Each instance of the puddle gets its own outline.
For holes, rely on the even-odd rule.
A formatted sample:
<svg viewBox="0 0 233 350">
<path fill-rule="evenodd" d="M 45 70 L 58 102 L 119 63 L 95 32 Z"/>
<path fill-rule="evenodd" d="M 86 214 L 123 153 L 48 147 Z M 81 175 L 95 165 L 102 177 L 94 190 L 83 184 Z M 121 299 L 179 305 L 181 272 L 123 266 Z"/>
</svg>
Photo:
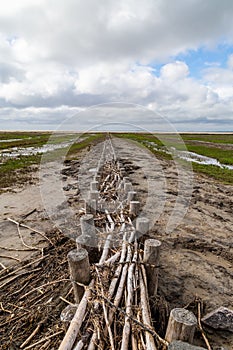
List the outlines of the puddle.
<svg viewBox="0 0 233 350">
<path fill-rule="evenodd" d="M 4 139 L 0 140 L 0 143 L 8 142 L 6 143 L 11 142 L 26 140 L 31 139 L 31 137 L 26 137 L 28 138 L 24 138 L 10 139 Z"/>
<path fill-rule="evenodd" d="M 79 138 L 78 141 L 75 139 L 70 140 L 55 144 L 49 143 L 42 145 L 44 146 L 36 147 L 14 147 L 6 149 L 0 151 L 0 164 L 4 164 L 2 162 L 8 158 L 17 158 L 21 156 L 27 156 L 39 154 L 43 154 L 49 152 L 59 149 L 64 148 L 66 148 L 70 146 L 75 142 L 81 142 L 86 138 Z"/>
<path fill-rule="evenodd" d="M 179 158 L 187 161 L 205 165 L 212 165 L 217 166 L 223 169 L 225 168 L 226 169 L 233 170 L 233 165 L 229 165 L 220 163 L 217 159 L 201 155 L 193 152 L 185 151 L 180 151 L 171 146 L 170 150 L 164 147 L 160 148 L 153 142 L 145 141 L 147 142 L 142 142 L 155 150 L 169 154 L 177 156 Z"/>
<path fill-rule="evenodd" d="M 56 144 L 46 144 L 40 147 L 14 147 L 10 149 L 6 149 L 1 152 L 1 157 L 6 158 L 16 158 L 20 156 L 28 156 L 37 154 L 41 154 L 56 150 L 56 149 L 65 148 L 71 145 L 73 143 L 71 142 L 62 142 L 64 143 Z"/>
</svg>

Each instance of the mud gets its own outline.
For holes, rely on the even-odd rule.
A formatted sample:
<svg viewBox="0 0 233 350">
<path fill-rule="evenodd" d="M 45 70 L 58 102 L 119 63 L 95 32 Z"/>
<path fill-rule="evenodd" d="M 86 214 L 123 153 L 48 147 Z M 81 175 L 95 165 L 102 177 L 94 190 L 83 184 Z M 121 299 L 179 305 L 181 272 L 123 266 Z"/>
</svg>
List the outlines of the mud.
<svg viewBox="0 0 233 350">
<path fill-rule="evenodd" d="M 186 173 L 189 181 L 183 177 L 179 178 L 176 166 L 173 162 L 157 158 L 154 164 L 150 162 L 152 155 L 142 147 L 138 147 L 134 142 L 115 138 L 113 142 L 117 157 L 121 158 L 125 166 L 128 176 L 137 192 L 138 199 L 142 204 L 142 215 L 146 214 L 154 222 L 147 236 L 155 237 L 162 241 L 158 297 L 166 307 L 163 316 L 166 322 L 168 310 L 174 307 L 183 307 L 187 305 L 196 313 L 195 299 L 199 298 L 202 302 L 203 308 L 203 315 L 221 306 L 232 308 L 233 302 L 233 271 L 232 267 L 233 257 L 233 221 L 232 217 L 233 207 L 233 186 L 222 184 L 201 175 L 194 174 L 193 180 L 190 168 Z M 53 229 L 55 223 L 48 216 L 40 196 L 40 187 L 38 183 L 33 185 L 25 185 L 24 190 L 15 188 L 13 193 L 5 193 L 0 196 L 0 246 L 22 248 L 15 225 L 7 221 L 8 216 L 18 220 L 35 208 L 35 212 L 24 220 L 28 225 L 46 232 Z M 98 145 L 88 153 L 83 151 L 76 160 L 70 161 L 65 164 L 62 172 L 58 175 L 63 184 L 63 190 L 67 203 L 62 203 L 57 213 L 61 218 L 67 209 L 67 204 L 76 213 L 75 220 L 75 226 L 78 231 L 78 213 L 83 209 L 83 199 L 91 174 L 88 169 L 95 168 L 100 153 L 101 145 Z M 221 346 L 228 350 L 233 349 L 233 334 L 229 332 L 214 331 L 205 326 L 206 333 L 212 347 L 216 349 Z M 31 234 L 30 230 L 24 230 L 23 234 L 28 244 L 45 244 L 37 234 Z M 0 250 L 0 254 L 9 255 L 20 259 L 25 259 L 25 252 Z M 195 338 L 195 345 L 206 347 L 198 331 Z M 175 223 L 170 221 L 172 214 L 174 217 L 174 209 L 178 198 L 179 204 L 175 209 L 178 217 Z M 7 266 L 17 262 L 0 257 L 1 262 Z M 65 226 L 69 228 L 69 222 L 59 221 L 60 229 Z M 68 233 L 71 237 L 75 234 L 73 225 Z M 82 187 L 77 181 L 81 170 Z M 155 328 L 159 329 L 158 323 L 155 319 Z M 77 195 L 80 190 L 79 196 L 77 201 Z M 191 192 L 189 185 L 191 181 Z"/>
</svg>

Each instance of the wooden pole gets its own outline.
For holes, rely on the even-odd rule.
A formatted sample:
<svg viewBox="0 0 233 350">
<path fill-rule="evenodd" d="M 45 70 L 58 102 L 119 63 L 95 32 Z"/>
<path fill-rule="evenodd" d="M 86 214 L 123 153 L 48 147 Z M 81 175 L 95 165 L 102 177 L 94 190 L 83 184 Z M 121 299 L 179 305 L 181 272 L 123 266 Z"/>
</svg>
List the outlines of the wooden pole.
<svg viewBox="0 0 233 350">
<path fill-rule="evenodd" d="M 127 201 L 129 204 L 131 200 L 132 201 L 135 199 L 136 195 L 137 192 L 135 191 L 129 191 L 127 195 Z"/>
<path fill-rule="evenodd" d="M 130 182 L 126 182 L 125 184 L 124 182 L 124 191 L 126 194 L 130 191 L 132 190 L 132 184 Z"/>
<path fill-rule="evenodd" d="M 82 324 L 86 311 L 88 303 L 89 298 L 90 300 L 91 294 L 91 287 L 92 289 L 94 284 L 94 280 L 92 280 L 89 286 L 90 288 L 86 289 L 86 290 L 79 304 L 76 312 L 70 324 L 70 326 L 67 332 L 60 345 L 58 350 L 71 350 L 76 339 L 78 333 Z"/>
<path fill-rule="evenodd" d="M 89 192 L 89 197 L 91 200 L 95 199 L 93 200 L 98 200 L 99 196 L 99 192 L 97 190 L 93 190 Z"/>
<path fill-rule="evenodd" d="M 94 224 L 94 219 L 93 215 L 89 214 L 88 215 L 84 215 L 80 218 L 81 230 L 83 235 L 96 235 L 96 232 Z"/>
<path fill-rule="evenodd" d="M 141 218 L 137 218 L 136 223 L 136 231 L 137 231 L 142 235 L 146 234 L 149 230 L 149 219 L 148 219 L 145 217 L 139 217 Z"/>
<path fill-rule="evenodd" d="M 92 199 L 89 199 L 85 200 L 85 214 L 88 215 L 86 214 L 91 214 L 95 215 L 98 207 L 97 200 L 94 199 L 90 200 Z"/>
<path fill-rule="evenodd" d="M 148 282 L 148 289 L 149 297 L 151 297 L 156 296 L 157 292 L 158 284 L 158 279 L 159 267 L 158 269 L 161 243 L 159 240 L 153 239 L 147 239 L 145 242 L 144 251 L 144 255 L 143 260 L 146 265 L 147 278 Z"/>
<path fill-rule="evenodd" d="M 98 182 L 96 181 L 92 181 L 90 184 L 90 191 L 97 191 L 98 189 Z"/>
<path fill-rule="evenodd" d="M 180 340 L 192 344 L 194 336 L 196 325 L 197 327 L 197 321 L 196 317 L 192 312 L 187 310 L 188 309 L 180 308 L 176 308 L 171 311 L 168 323 L 167 331 L 166 332 L 165 339 L 169 342 L 173 341 L 174 340 Z"/>
<path fill-rule="evenodd" d="M 139 212 L 140 208 L 140 202 L 138 201 L 130 201 L 130 206 L 129 211 L 131 215 L 137 216 Z"/>
<path fill-rule="evenodd" d="M 73 286 L 75 302 L 78 304 L 82 298 L 82 297 L 84 293 L 84 288 L 76 283 L 77 282 L 86 285 L 90 282 L 90 267 L 88 253 L 85 249 L 81 248 L 77 250 L 72 250 L 68 253 L 67 257 L 69 266 L 70 274 Z"/>
</svg>

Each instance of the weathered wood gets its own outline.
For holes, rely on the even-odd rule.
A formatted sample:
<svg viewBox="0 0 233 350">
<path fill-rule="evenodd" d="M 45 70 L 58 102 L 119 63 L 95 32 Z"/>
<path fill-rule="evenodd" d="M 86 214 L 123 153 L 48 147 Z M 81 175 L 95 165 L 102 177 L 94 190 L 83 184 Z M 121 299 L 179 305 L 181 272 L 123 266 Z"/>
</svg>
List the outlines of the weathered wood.
<svg viewBox="0 0 233 350">
<path fill-rule="evenodd" d="M 98 242 L 97 243 L 97 238 L 96 231 L 94 223 L 93 215 L 89 214 L 82 216 L 80 220 L 81 228 L 82 235 L 78 237 L 77 242 L 83 246 L 96 247 Z"/>
<path fill-rule="evenodd" d="M 87 304 L 88 306 L 88 301 L 91 295 L 91 287 L 92 288 L 94 284 L 94 280 L 92 280 L 89 286 L 90 288 L 86 289 L 86 290 L 79 304 L 76 312 L 70 324 L 70 326 L 67 332 L 60 345 L 58 350 L 71 350 L 81 326 L 86 312 Z"/>
<path fill-rule="evenodd" d="M 124 185 L 124 191 L 127 195 L 128 192 L 132 190 L 132 184 L 129 182 L 125 182 Z"/>
<path fill-rule="evenodd" d="M 137 192 L 135 191 L 129 191 L 127 195 L 127 202 L 130 203 L 130 201 L 136 200 L 135 199 Z"/>
<path fill-rule="evenodd" d="M 94 182 L 95 181 L 99 183 L 101 176 L 97 174 L 95 174 L 94 178 Z"/>
<path fill-rule="evenodd" d="M 130 206 L 129 211 L 131 215 L 137 216 L 140 210 L 140 202 L 138 201 L 130 201 Z"/>
<path fill-rule="evenodd" d="M 191 345 L 185 342 L 179 341 L 173 341 L 173 342 L 169 344 L 168 349 L 169 350 L 206 350 L 205 348 L 197 346 Z"/>
<path fill-rule="evenodd" d="M 92 199 L 89 199 L 85 200 L 85 213 L 86 215 L 91 214 L 95 215 L 97 210 L 98 205 L 97 200 L 94 199 L 90 200 Z"/>
<path fill-rule="evenodd" d="M 139 277 L 140 295 L 142 314 L 142 319 L 144 324 L 150 328 L 152 328 L 152 325 L 150 311 L 148 298 L 146 281 L 143 278 L 143 274 L 142 270 L 144 267 L 143 265 L 140 272 L 139 270 Z M 155 344 L 154 337 L 148 332 L 146 332 L 146 349 L 149 350 L 157 350 L 157 348 Z"/>
<path fill-rule="evenodd" d="M 145 217 L 139 217 L 141 218 L 137 218 L 136 223 L 136 231 L 140 233 L 140 235 L 142 235 L 146 234 L 149 230 L 149 219 Z"/>
<path fill-rule="evenodd" d="M 147 239 L 145 242 L 144 251 L 144 255 L 143 260 L 146 265 L 146 270 L 148 282 L 148 292 L 150 297 L 152 297 L 156 296 L 157 292 L 158 284 L 158 279 L 159 267 L 158 269 L 160 252 L 161 243 L 159 240 L 153 239 Z"/>
<path fill-rule="evenodd" d="M 180 340 L 192 344 L 194 336 L 196 325 L 197 327 L 197 321 L 196 317 L 192 312 L 187 310 L 188 309 L 180 308 L 176 308 L 171 311 L 168 323 L 167 331 L 166 332 L 165 339 L 169 342 L 173 341 L 174 340 Z"/>
<path fill-rule="evenodd" d="M 92 199 L 97 200 L 98 200 L 99 196 L 99 192 L 97 190 L 93 190 L 89 192 L 89 197 L 92 201 Z"/>
<path fill-rule="evenodd" d="M 97 191 L 98 189 L 98 182 L 96 181 L 92 181 L 90 184 L 90 191 Z"/>
<path fill-rule="evenodd" d="M 88 253 L 85 249 L 81 248 L 78 250 L 73 250 L 69 252 L 67 256 L 69 267 L 74 293 L 75 303 L 79 303 L 82 298 L 84 292 L 84 288 L 76 283 L 77 282 L 86 285 L 90 282 L 90 267 Z"/>
</svg>

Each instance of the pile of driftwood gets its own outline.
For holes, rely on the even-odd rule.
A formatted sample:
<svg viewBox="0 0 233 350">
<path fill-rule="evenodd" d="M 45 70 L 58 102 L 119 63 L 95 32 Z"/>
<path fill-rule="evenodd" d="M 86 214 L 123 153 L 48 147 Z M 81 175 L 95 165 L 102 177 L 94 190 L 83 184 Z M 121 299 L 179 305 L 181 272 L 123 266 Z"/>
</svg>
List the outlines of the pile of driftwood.
<svg viewBox="0 0 233 350">
<path fill-rule="evenodd" d="M 197 320 L 193 314 L 185 309 L 174 309 L 171 313 L 166 333 L 165 340 L 153 328 L 149 299 L 157 294 L 159 254 L 161 242 L 155 239 L 144 239 L 145 235 L 149 229 L 149 222 L 147 218 L 138 216 L 140 209 L 140 204 L 136 199 L 136 194 L 119 161 L 117 161 L 112 150 L 111 141 L 107 140 L 108 157 L 104 164 L 98 168 L 90 185 L 89 196 L 85 204 L 85 214 L 81 218 L 81 234 L 77 239 L 77 248 L 69 252 L 68 259 L 75 301 L 78 305 L 64 338 L 60 345 L 59 350 L 78 350 L 85 349 L 90 350 L 99 349 L 124 350 L 128 349 L 137 350 L 144 349 L 148 350 L 167 349 L 169 343 L 176 339 L 192 343 Z M 98 262 L 90 263 L 90 259 L 96 259 L 100 250 L 102 253 Z"/>
</svg>

